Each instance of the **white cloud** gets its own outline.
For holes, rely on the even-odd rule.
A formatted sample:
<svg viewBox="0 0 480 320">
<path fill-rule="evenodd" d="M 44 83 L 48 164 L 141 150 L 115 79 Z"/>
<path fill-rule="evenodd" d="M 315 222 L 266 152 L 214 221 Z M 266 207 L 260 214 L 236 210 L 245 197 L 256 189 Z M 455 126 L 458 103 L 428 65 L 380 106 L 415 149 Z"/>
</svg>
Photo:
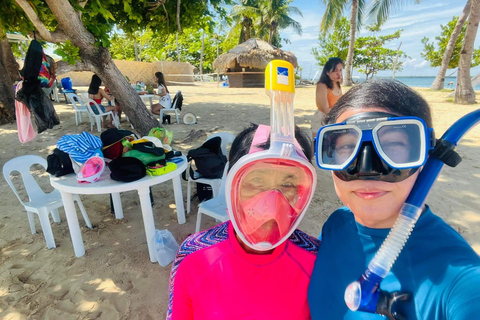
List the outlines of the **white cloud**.
<svg viewBox="0 0 480 320">
<path fill-rule="evenodd" d="M 429 63 L 428 61 L 424 60 L 420 63 L 416 64 L 413 65 L 414 68 L 422 68 L 428 65 Z"/>
<path fill-rule="evenodd" d="M 409 15 L 405 16 L 405 12 L 397 18 L 392 18 L 388 20 L 382 28 L 384 30 L 393 29 L 397 29 L 416 25 L 417 27 L 419 23 L 434 23 L 438 25 L 438 21 L 447 18 L 451 19 L 456 15 L 460 15 L 464 7 L 458 8 L 451 8 L 440 11 L 435 10 L 427 11 L 425 9 L 416 11 L 418 14 Z"/>
</svg>

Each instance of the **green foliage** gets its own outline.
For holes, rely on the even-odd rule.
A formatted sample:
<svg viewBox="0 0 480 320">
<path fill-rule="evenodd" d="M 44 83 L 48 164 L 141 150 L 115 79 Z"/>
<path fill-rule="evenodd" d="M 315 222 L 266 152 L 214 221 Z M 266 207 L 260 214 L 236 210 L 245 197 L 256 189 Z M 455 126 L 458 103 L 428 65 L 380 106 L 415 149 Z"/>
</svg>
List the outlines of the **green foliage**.
<svg viewBox="0 0 480 320">
<path fill-rule="evenodd" d="M 458 20 L 458 17 L 454 17 L 447 25 L 441 25 L 442 30 L 439 36 L 435 36 L 436 45 L 434 41 L 430 42 L 430 38 L 425 37 L 421 40 L 424 45 L 424 49 L 421 53 L 421 56 L 430 62 L 430 67 L 437 67 L 442 65 L 443 56 L 447 46 Z M 468 23 L 465 22 L 458 37 L 453 50 L 451 58 L 448 65 L 449 69 L 457 68 L 459 62 L 462 45 Z M 473 53 L 472 64 L 471 66 L 474 67 L 480 64 L 480 49 L 474 49 Z"/>
<path fill-rule="evenodd" d="M 402 30 L 397 30 L 395 33 L 382 36 L 376 36 L 358 37 L 355 42 L 353 65 L 359 72 L 365 74 L 367 79 L 372 77 L 380 71 L 393 70 L 396 56 L 397 56 L 397 50 L 386 48 L 385 45 L 390 42 L 400 37 Z M 397 72 L 403 70 L 403 63 L 399 60 L 396 67 Z M 398 54 L 399 58 L 401 57 L 406 58 L 407 56 L 403 51 L 399 51 Z M 379 31 L 378 26 L 368 29 L 371 31 Z"/>
<path fill-rule="evenodd" d="M 143 33 L 137 32 L 132 35 L 124 33 L 115 33 L 111 39 L 111 46 L 109 49 L 113 58 L 116 59 L 135 60 L 134 41 L 141 45 L 141 60 L 146 62 L 161 61 L 178 61 L 177 52 L 177 46 L 175 33 L 166 37 L 154 33 L 150 30 L 147 30 Z M 217 35 L 208 24 L 205 33 L 205 41 L 203 65 L 203 70 L 205 74 L 213 71 L 212 65 L 217 56 L 217 42 L 219 49 L 219 54 L 226 52 L 236 45 L 235 40 L 231 38 L 227 40 L 225 35 Z M 188 28 L 178 37 L 180 56 L 182 62 L 187 62 L 199 68 L 201 47 L 202 31 L 194 28 Z"/>
<path fill-rule="evenodd" d="M 59 43 L 55 44 L 56 48 L 54 51 L 54 53 L 62 57 L 62 59 L 70 64 L 74 64 L 78 61 L 82 62 L 81 61 L 81 58 L 79 54 L 79 48 L 73 45 L 72 45 L 70 40 L 68 40 L 64 43 Z"/>
<path fill-rule="evenodd" d="M 300 24 L 289 16 L 295 14 L 302 16 L 301 11 L 296 7 L 289 5 L 294 0 L 278 0 L 274 1 L 268 0 L 241 0 L 240 3 L 232 7 L 230 15 L 233 22 L 231 26 L 229 37 L 234 33 L 238 35 L 239 43 L 243 42 L 247 38 L 255 37 L 260 38 L 270 43 L 275 46 L 280 47 L 282 39 L 278 32 L 291 26 L 295 32 L 300 35 L 302 34 L 302 29 Z M 248 29 L 250 33 L 246 35 Z"/>
<path fill-rule="evenodd" d="M 397 50 L 389 49 L 385 47 L 387 43 L 399 38 L 402 30 L 399 30 L 392 34 L 381 36 L 374 35 L 366 37 L 359 37 L 355 40 L 353 66 L 358 72 L 365 74 L 368 79 L 379 72 L 377 71 L 393 70 L 395 59 L 397 54 Z M 312 53 L 317 61 L 317 65 L 323 67 L 329 57 L 339 57 L 345 61 L 348 53 L 350 24 L 349 20 L 345 17 L 342 18 L 337 20 L 334 27 L 330 33 L 325 35 L 321 34 L 319 36 L 318 47 L 312 49 Z M 369 31 L 374 33 L 380 31 L 380 25 L 367 26 Z M 401 71 L 403 67 L 403 63 L 398 60 L 396 70 Z M 403 51 L 399 51 L 399 58 L 407 57 Z"/>
<path fill-rule="evenodd" d="M 327 61 L 331 57 L 338 57 L 345 61 L 348 53 L 349 39 L 350 21 L 345 17 L 340 18 L 342 19 L 337 20 L 333 29 L 329 34 L 325 35 L 320 33 L 318 41 L 318 48 L 314 47 L 311 51 L 317 61 L 317 65 L 323 67 Z"/>
</svg>

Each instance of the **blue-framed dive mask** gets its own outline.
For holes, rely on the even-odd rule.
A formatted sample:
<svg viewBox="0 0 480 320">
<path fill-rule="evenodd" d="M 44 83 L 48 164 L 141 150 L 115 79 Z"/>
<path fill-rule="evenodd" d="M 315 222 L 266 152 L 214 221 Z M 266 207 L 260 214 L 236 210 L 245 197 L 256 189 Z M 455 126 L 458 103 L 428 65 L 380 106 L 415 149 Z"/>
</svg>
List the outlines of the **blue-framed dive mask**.
<svg viewBox="0 0 480 320">
<path fill-rule="evenodd" d="M 318 131 L 315 146 L 315 152 L 317 164 L 321 169 L 333 170 L 338 178 L 345 181 L 358 180 L 377 180 L 389 182 L 398 182 L 404 180 L 414 174 L 419 168 L 425 164 L 429 150 L 433 149 L 435 142 L 433 129 L 427 127 L 426 123 L 422 119 L 415 117 L 400 117 L 393 114 L 381 112 L 367 112 L 358 114 L 348 118 L 342 123 L 325 126 Z"/>
</svg>

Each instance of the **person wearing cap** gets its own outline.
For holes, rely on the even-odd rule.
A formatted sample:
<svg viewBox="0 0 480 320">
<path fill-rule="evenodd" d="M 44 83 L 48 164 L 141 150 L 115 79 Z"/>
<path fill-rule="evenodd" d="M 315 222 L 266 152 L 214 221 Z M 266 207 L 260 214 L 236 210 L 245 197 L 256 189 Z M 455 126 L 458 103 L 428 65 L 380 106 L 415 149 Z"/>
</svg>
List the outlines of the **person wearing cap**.
<svg viewBox="0 0 480 320">
<path fill-rule="evenodd" d="M 285 166 L 257 161 L 252 167 L 241 166 L 240 171 L 245 168 L 246 172 L 237 173 L 244 178 L 238 178 L 239 189 L 235 192 L 240 196 L 231 200 L 233 213 L 229 210 L 231 220 L 205 231 L 189 236 L 181 245 L 171 270 L 167 319 L 311 319 L 306 297 L 308 284 L 319 244 L 318 240 L 300 231 L 295 229 L 303 216 L 310 198 L 309 190 L 312 186 L 312 172 L 305 172 L 295 163 Z M 270 148 L 270 127 L 252 125 L 238 134 L 232 145 L 229 156 L 229 175 L 233 174 L 237 180 L 234 170 L 238 162 Z M 311 139 L 296 126 L 297 153 L 309 160 L 312 156 Z M 258 210 L 264 213 L 263 219 L 255 218 L 254 212 Z M 273 248 L 266 243 L 278 245 Z M 302 208 L 294 207 L 294 203 Z M 263 245 L 268 246 L 265 251 Z"/>
<path fill-rule="evenodd" d="M 402 83 L 390 80 L 372 79 L 354 87 L 341 97 L 325 118 L 326 125 L 319 130 L 316 145 L 317 164 L 323 169 L 331 170 L 336 193 L 345 206 L 332 213 L 323 226 L 321 236 L 322 241 L 309 288 L 308 297 L 312 319 L 385 319 L 384 314 L 389 319 L 434 319 L 457 320 L 478 319 L 480 315 L 480 258 L 462 237 L 426 205 L 414 210 L 419 217 L 411 234 L 400 253 L 389 243 L 382 246 L 390 231 L 399 239 L 399 233 L 391 231 L 406 224 L 396 223 L 401 216 L 413 217 L 410 211 L 404 216 L 402 208 L 416 183 L 428 156 L 437 142 L 433 133 L 430 107 L 420 95 Z M 371 263 L 382 245 L 380 258 L 394 254 L 395 259 L 378 286 L 386 299 L 377 299 L 381 303 L 373 306 L 358 303 L 369 291 L 361 291 L 361 295 L 356 295 L 355 285 L 373 273 L 364 270 L 379 270 L 380 263 Z"/>
</svg>

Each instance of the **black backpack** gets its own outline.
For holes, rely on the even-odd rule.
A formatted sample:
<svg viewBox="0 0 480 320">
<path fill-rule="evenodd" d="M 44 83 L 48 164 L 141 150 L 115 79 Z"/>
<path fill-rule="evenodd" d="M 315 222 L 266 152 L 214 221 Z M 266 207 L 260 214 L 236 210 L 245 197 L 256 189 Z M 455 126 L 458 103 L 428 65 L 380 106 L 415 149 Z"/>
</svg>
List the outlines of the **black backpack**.
<svg viewBox="0 0 480 320">
<path fill-rule="evenodd" d="M 180 90 L 179 90 L 174 97 L 172 101 L 172 107 L 173 107 L 180 110 L 179 111 L 183 110 L 182 109 L 183 100 L 183 96 Z"/>
<path fill-rule="evenodd" d="M 206 178 L 213 179 L 222 177 L 225 166 L 227 162 L 227 158 L 223 153 L 221 149 L 221 137 L 214 137 L 214 138 L 207 140 L 203 145 L 198 148 L 190 150 L 187 155 L 188 161 L 194 160 L 195 164 L 196 170 L 200 176 L 195 176 L 194 172 L 190 165 L 190 177 L 195 180 L 201 177 Z"/>
</svg>

